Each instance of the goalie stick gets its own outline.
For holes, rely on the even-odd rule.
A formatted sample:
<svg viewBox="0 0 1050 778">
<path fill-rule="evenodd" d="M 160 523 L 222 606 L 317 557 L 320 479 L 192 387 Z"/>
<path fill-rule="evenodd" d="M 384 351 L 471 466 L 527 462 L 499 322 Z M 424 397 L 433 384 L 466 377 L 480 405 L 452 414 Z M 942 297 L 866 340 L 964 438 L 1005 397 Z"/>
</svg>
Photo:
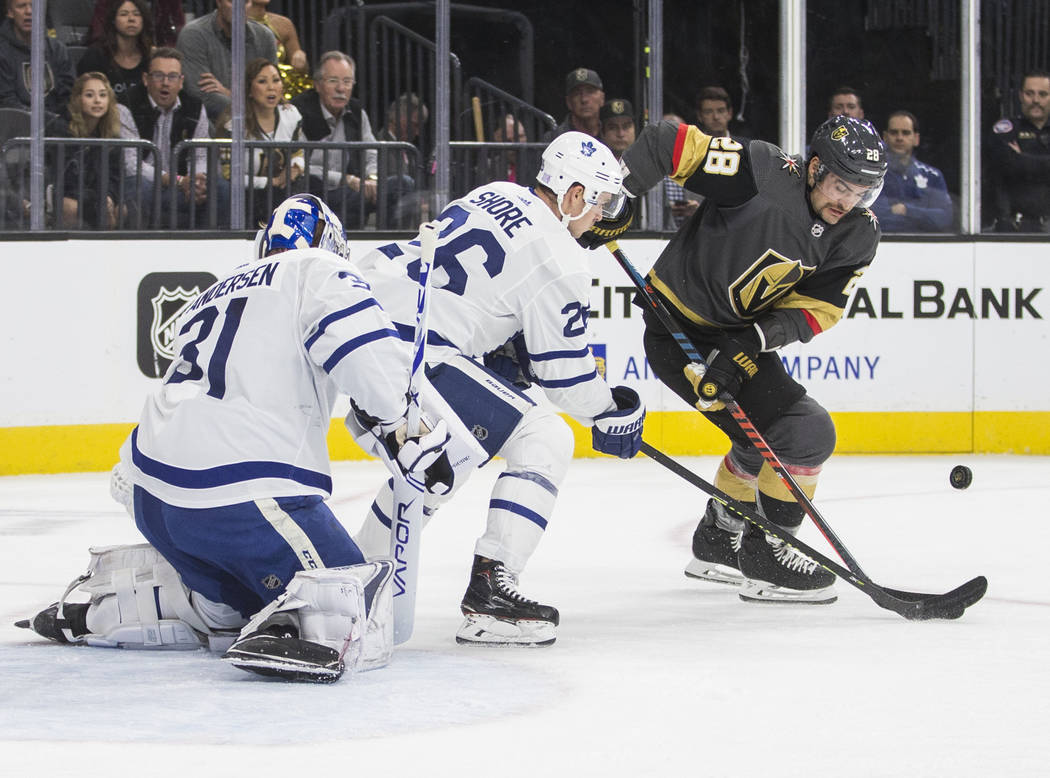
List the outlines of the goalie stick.
<svg viewBox="0 0 1050 778">
<path fill-rule="evenodd" d="M 398 646 L 410 638 L 413 631 L 417 586 L 425 488 L 423 482 L 407 476 L 402 478 L 395 477 L 393 481 L 394 514 L 391 519 L 390 554 L 395 563 L 393 588 L 393 643 Z M 410 436 L 418 433 L 420 420 L 419 391 L 424 370 L 429 302 L 429 279 L 435 256 L 438 229 L 434 223 L 424 223 L 420 228 L 421 256 L 413 352 L 408 390 L 407 432 Z"/>
<path fill-rule="evenodd" d="M 820 565 L 863 592 L 882 608 L 892 611 L 910 620 L 959 619 L 966 609 L 980 600 L 986 592 L 988 582 L 984 576 L 978 576 L 949 592 L 942 594 L 912 592 L 881 587 L 861 572 L 848 570 L 815 550 L 776 525 L 768 521 L 659 450 L 643 441 L 641 451 L 658 463 L 708 494 L 732 513 L 783 541 L 814 560 Z"/>
</svg>

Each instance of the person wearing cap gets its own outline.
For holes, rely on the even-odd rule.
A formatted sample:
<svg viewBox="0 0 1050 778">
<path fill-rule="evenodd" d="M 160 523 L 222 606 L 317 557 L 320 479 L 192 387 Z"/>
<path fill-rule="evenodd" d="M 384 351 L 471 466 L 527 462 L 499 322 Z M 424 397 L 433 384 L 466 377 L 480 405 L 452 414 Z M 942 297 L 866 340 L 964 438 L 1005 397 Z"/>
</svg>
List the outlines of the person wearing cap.
<svg viewBox="0 0 1050 778">
<path fill-rule="evenodd" d="M 830 414 L 790 375 L 778 351 L 791 344 L 807 343 L 843 319 L 852 290 L 874 258 L 881 234 L 878 220 L 869 208 L 879 195 L 888 164 L 886 148 L 871 123 L 840 114 L 825 121 L 812 137 L 809 156 L 792 156 L 771 143 L 735 136 L 715 137 L 692 125 L 667 121 L 645 127 L 622 158 L 627 196 L 639 198 L 667 176 L 704 200 L 665 246 L 646 278 L 646 290 L 662 305 L 666 318 L 645 307 L 643 344 L 649 368 L 666 386 L 730 438 L 731 446 L 714 477 L 714 485 L 768 522 L 794 535 L 803 521 L 803 509 L 726 406 L 735 400 L 806 496 L 812 497 L 823 465 L 835 449 L 835 429 Z M 743 600 L 782 603 L 832 603 L 835 576 L 780 539 L 744 522 L 716 500 L 709 501 L 694 533 L 688 577 L 738 586 Z M 589 247 L 617 237 L 610 223 L 620 215 L 611 213 L 585 234 Z M 688 355 L 680 343 L 683 336 L 696 350 Z"/>
<path fill-rule="evenodd" d="M 600 139 L 613 153 L 617 159 L 634 143 L 636 136 L 636 127 L 633 106 L 628 100 L 619 98 L 605 102 L 600 109 L 599 113 L 601 129 Z"/>
<path fill-rule="evenodd" d="M 601 123 L 599 112 L 606 100 L 602 81 L 597 72 L 587 68 L 577 68 L 567 73 L 565 85 L 565 101 L 569 112 L 557 127 L 545 135 L 544 140 L 548 142 L 560 135 L 570 131 L 579 131 L 600 139 Z"/>
</svg>

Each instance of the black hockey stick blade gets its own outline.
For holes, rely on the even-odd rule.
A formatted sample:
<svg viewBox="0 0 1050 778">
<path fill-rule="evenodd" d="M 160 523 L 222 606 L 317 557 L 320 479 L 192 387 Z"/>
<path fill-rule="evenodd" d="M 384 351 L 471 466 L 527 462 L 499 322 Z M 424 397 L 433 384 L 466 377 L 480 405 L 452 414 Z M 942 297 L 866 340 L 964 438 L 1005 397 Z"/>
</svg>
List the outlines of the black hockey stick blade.
<svg viewBox="0 0 1050 778">
<path fill-rule="evenodd" d="M 822 567 L 866 594 L 880 607 L 894 612 L 910 620 L 957 619 L 962 616 L 966 608 L 980 600 L 986 591 L 988 581 L 981 575 L 945 594 L 930 594 L 883 588 L 865 576 L 845 568 L 752 511 L 667 455 L 643 441 L 641 451 L 660 464 L 708 494 L 736 515 L 788 544 L 817 562 Z"/>
<path fill-rule="evenodd" d="M 883 589 L 892 596 L 905 601 L 919 603 L 922 607 L 915 615 L 904 614 L 908 618 L 917 620 L 940 619 L 956 619 L 962 616 L 965 609 L 982 599 L 987 590 L 987 579 L 983 576 L 978 576 L 953 590 L 942 595 L 911 592 L 887 588 Z"/>
</svg>

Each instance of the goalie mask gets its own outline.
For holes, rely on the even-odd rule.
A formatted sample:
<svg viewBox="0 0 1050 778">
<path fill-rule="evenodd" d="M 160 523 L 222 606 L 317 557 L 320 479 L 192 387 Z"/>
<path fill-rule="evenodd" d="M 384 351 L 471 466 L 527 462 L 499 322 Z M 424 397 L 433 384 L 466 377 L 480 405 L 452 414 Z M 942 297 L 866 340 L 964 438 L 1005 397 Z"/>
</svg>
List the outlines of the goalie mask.
<svg viewBox="0 0 1050 778">
<path fill-rule="evenodd" d="M 888 161 L 885 146 L 870 122 L 842 115 L 829 118 L 815 132 L 810 143 L 811 155 L 819 158 L 819 164 L 815 177 L 814 186 L 820 186 L 829 173 L 834 174 L 856 199 L 856 207 L 869 207 L 881 192 Z"/>
<path fill-rule="evenodd" d="M 288 198 L 276 207 L 268 223 L 257 237 L 257 257 L 264 257 L 278 250 L 290 250 L 313 247 L 328 251 L 342 258 L 349 258 L 349 248 L 342 223 L 332 210 L 318 197 L 308 194 L 300 194 Z"/>
<path fill-rule="evenodd" d="M 583 199 L 589 206 L 602 206 L 603 215 L 612 218 L 619 213 L 624 196 L 620 163 L 606 146 L 591 136 L 573 131 L 558 136 L 543 150 L 541 167 L 536 181 L 556 193 L 558 209 L 563 223 L 567 224 L 572 218 L 561 211 L 561 201 L 573 184 L 581 184 L 584 188 Z"/>
</svg>

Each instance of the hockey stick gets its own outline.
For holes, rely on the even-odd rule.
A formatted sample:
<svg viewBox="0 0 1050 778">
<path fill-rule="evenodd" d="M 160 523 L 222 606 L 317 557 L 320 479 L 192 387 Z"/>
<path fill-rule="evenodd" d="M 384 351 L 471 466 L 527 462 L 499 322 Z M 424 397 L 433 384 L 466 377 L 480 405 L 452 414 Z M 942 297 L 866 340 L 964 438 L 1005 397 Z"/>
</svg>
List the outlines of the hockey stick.
<svg viewBox="0 0 1050 778">
<path fill-rule="evenodd" d="M 867 577 L 857 561 L 833 531 L 814 504 L 797 483 L 744 411 L 733 398 L 721 398 L 726 409 L 766 462 L 773 470 L 817 526 L 821 533 L 848 567 L 855 573 L 863 577 Z M 706 366 L 706 361 L 699 353 L 695 346 L 684 333 L 653 289 L 644 279 L 615 242 L 608 242 L 607 246 L 617 261 L 628 274 L 651 310 L 655 313 L 665 328 L 673 337 L 688 359 Z"/>
<path fill-rule="evenodd" d="M 420 537 L 422 531 L 425 488 L 423 482 L 407 476 L 393 479 L 394 514 L 391 521 L 390 554 L 394 561 L 393 628 L 395 645 L 402 644 L 410 638 L 413 630 L 419 567 Z M 426 223 L 420 226 L 421 257 L 413 352 L 408 390 L 407 435 L 418 435 L 420 419 L 419 392 L 424 369 L 429 303 L 429 278 L 434 260 L 438 231 L 434 223 Z"/>
<path fill-rule="evenodd" d="M 735 500 L 670 457 L 643 441 L 641 451 L 658 463 L 708 494 L 728 510 L 769 534 L 778 538 L 814 560 L 821 566 L 862 591 L 881 607 L 894 612 L 909 620 L 956 619 L 962 616 L 966 608 L 978 602 L 986 593 L 987 581 L 984 576 L 978 576 L 949 592 L 940 595 L 905 591 L 881 587 L 861 572 L 848 570 L 796 538 L 786 531 L 755 513 L 745 505 Z"/>
</svg>

